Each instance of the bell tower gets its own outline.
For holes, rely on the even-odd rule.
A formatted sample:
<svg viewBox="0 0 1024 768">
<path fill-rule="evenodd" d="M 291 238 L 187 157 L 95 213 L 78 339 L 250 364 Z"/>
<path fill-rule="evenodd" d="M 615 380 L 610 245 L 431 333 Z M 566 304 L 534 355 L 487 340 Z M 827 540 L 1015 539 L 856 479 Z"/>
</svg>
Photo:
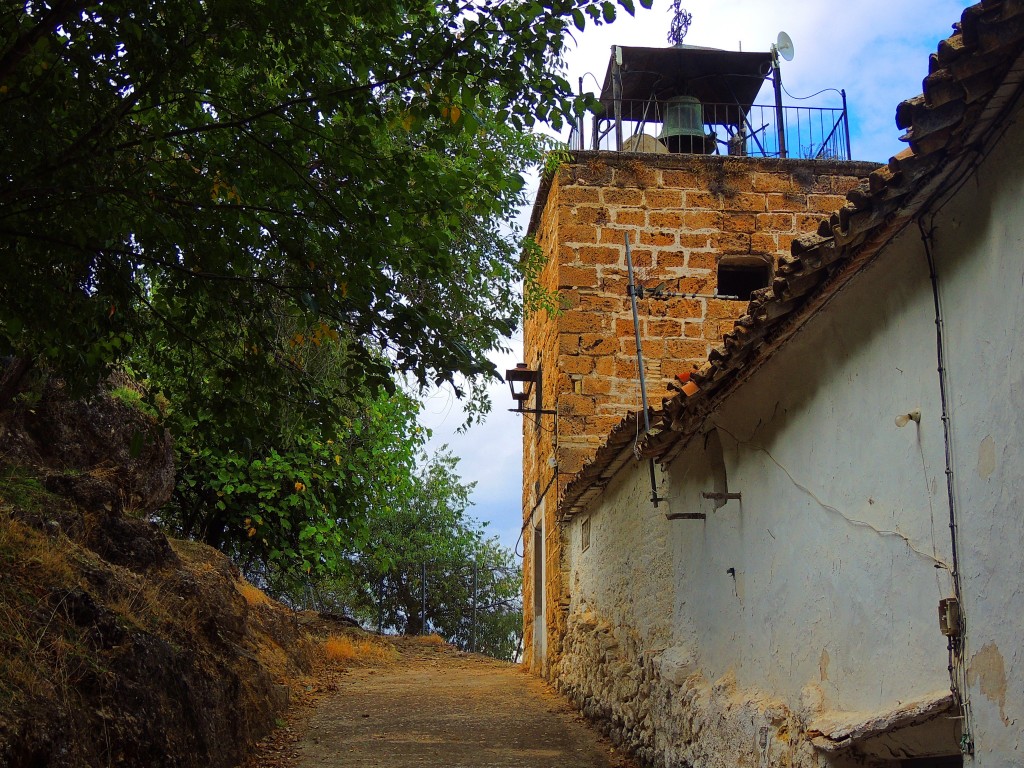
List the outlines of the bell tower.
<svg viewBox="0 0 1024 768">
<path fill-rule="evenodd" d="M 571 587 L 563 567 L 564 525 L 560 503 L 563 491 L 628 413 L 642 411 L 636 333 L 641 337 L 645 386 L 653 409 L 709 357 L 745 312 L 752 293 L 770 287 L 779 261 L 789 256 L 793 239 L 816 230 L 822 217 L 844 205 L 846 193 L 878 165 L 850 162 L 845 107 L 784 107 L 777 98 L 779 47 L 766 52 L 733 52 L 679 44 L 665 48 L 613 46 L 597 110 L 575 123 L 568 159 L 541 184 L 528 230 L 548 258 L 539 280 L 547 290 L 559 293 L 561 312 L 533 314 L 524 325 L 524 362 L 509 374 L 525 386 L 516 401 L 531 406 L 523 419 L 524 605 L 534 607 L 524 615 L 524 662 L 539 674 L 557 676 Z M 628 246 L 634 269 L 639 313 L 634 324 L 626 253 Z"/>
<path fill-rule="evenodd" d="M 754 110 L 754 101 L 767 82 L 780 84 L 776 52 L 736 52 L 680 44 L 667 48 L 613 46 L 600 98 L 601 110 L 594 118 L 589 149 L 609 148 L 618 151 L 629 151 L 638 145 L 636 136 L 653 135 L 657 141 L 648 151 L 666 153 L 786 156 L 784 122 L 777 112 L 765 123 L 762 109 Z"/>
</svg>

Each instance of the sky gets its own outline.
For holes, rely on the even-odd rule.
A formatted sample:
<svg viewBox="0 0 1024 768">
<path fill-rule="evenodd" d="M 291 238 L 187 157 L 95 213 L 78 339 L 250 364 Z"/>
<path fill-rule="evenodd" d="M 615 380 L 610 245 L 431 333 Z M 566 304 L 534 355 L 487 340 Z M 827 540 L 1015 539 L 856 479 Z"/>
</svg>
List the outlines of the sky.
<svg viewBox="0 0 1024 768">
<path fill-rule="evenodd" d="M 853 159 L 883 162 L 904 148 L 894 119 L 897 103 L 922 93 L 922 80 L 927 73 L 928 58 L 969 3 L 956 0 L 683 0 L 682 6 L 694 16 L 684 43 L 730 50 L 767 51 L 782 30 L 794 41 L 794 60 L 781 63 L 783 87 L 794 97 L 808 96 L 824 89 L 846 89 Z M 421 422 L 433 431 L 430 449 L 446 444 L 460 459 L 459 470 L 465 482 L 476 482 L 470 515 L 488 523 L 487 531 L 521 554 L 521 416 L 506 411 L 513 406 L 507 385 L 496 383 L 490 387 L 494 409 L 484 423 L 459 434 L 463 416 L 457 400 L 448 390 L 437 391 L 425 399 Z M 638 7 L 634 18 L 622 11 L 614 24 L 577 31 L 566 57 L 568 81 L 575 85 L 582 76 L 585 90 L 597 92 L 606 72 L 612 45 L 667 46 L 667 34 L 671 20 L 671 0 L 655 0 L 651 10 Z M 491 356 L 500 372 L 513 367 L 522 357 L 522 333 L 507 341 L 511 352 Z M 824 94 L 805 103 L 810 106 L 833 106 Z M 772 104 L 769 84 L 755 103 Z M 783 104 L 801 104 L 786 96 Z M 521 219 L 528 221 L 528 208 Z"/>
</svg>

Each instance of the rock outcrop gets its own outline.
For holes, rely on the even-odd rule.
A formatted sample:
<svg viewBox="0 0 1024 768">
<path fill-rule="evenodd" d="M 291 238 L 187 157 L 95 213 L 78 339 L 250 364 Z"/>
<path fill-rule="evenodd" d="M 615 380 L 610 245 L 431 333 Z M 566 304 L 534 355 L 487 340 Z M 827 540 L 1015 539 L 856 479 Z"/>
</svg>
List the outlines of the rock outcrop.
<svg viewBox="0 0 1024 768">
<path fill-rule="evenodd" d="M 169 498 L 175 478 L 170 437 L 143 408 L 101 392 L 85 402 L 68 398 L 60 382 L 49 382 L 36 397 L 19 398 L 11 409 L 0 413 L 0 671 L 0 766 L 234 766 L 269 729 L 288 702 L 289 687 L 311 671 L 316 649 L 294 613 L 244 582 L 231 561 L 206 545 L 169 540 L 148 517 Z"/>
</svg>

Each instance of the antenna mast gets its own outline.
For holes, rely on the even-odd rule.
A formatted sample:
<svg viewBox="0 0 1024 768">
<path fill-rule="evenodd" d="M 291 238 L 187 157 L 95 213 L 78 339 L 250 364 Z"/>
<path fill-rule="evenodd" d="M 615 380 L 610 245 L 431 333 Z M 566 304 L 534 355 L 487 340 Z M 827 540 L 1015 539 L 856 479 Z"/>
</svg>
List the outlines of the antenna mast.
<svg viewBox="0 0 1024 768">
<path fill-rule="evenodd" d="M 682 46 L 683 40 L 688 32 L 689 27 L 692 21 L 692 14 L 686 11 L 686 9 L 681 7 L 681 0 L 672 0 L 673 18 L 668 35 L 668 42 L 675 46 Z"/>
<path fill-rule="evenodd" d="M 634 326 L 639 379 L 642 402 L 644 426 L 644 435 L 650 433 L 650 421 L 645 379 L 637 305 L 637 293 L 635 284 L 629 234 L 624 233 L 625 251 L 628 273 L 628 295 L 630 296 Z M 663 500 L 658 494 L 654 461 L 652 457 L 649 461 L 649 468 L 651 487 L 651 502 L 656 509 Z"/>
</svg>

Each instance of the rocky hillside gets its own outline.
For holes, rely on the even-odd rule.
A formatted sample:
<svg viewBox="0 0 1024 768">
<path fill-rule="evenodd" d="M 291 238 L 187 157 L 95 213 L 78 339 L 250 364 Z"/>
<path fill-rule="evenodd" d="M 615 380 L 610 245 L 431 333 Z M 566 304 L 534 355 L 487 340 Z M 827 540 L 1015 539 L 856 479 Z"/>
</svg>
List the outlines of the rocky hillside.
<svg viewBox="0 0 1024 768">
<path fill-rule="evenodd" d="M 37 398 L 24 399 L 0 417 L 0 766 L 233 766 L 243 759 L 252 743 L 269 732 L 289 700 L 289 690 L 313 670 L 322 649 L 308 631 L 324 627 L 322 620 L 285 609 L 245 582 L 228 559 L 202 544 L 169 540 L 146 518 L 168 498 L 174 481 L 170 438 L 129 398 L 100 394 L 85 403 L 68 398 L 59 384 L 50 383 Z"/>
</svg>

